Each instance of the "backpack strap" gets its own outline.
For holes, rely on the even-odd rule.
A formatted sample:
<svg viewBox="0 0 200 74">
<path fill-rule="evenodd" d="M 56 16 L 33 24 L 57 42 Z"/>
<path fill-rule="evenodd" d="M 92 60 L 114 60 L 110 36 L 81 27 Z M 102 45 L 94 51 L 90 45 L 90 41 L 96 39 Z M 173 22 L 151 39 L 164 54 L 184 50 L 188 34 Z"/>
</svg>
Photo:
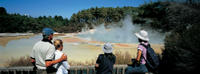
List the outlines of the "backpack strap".
<svg viewBox="0 0 200 74">
<path fill-rule="evenodd" d="M 143 46 L 147 49 L 146 50 L 147 52 L 147 50 L 150 46 L 150 44 L 146 45 L 141 43 L 139 44 Z M 147 64 L 148 60 L 145 58 L 144 57 L 143 52 L 142 55 L 142 59 L 143 57 Z M 146 53 L 146 54 L 147 54 L 148 53 Z"/>
<path fill-rule="evenodd" d="M 144 58 L 144 55 L 142 56 L 146 62 L 146 65 L 150 66 L 152 68 L 153 67 L 148 60 Z M 148 48 L 150 48 L 150 44 L 147 45 L 141 44 L 142 45 L 147 49 L 147 53 L 146 54 L 148 53 Z"/>
</svg>

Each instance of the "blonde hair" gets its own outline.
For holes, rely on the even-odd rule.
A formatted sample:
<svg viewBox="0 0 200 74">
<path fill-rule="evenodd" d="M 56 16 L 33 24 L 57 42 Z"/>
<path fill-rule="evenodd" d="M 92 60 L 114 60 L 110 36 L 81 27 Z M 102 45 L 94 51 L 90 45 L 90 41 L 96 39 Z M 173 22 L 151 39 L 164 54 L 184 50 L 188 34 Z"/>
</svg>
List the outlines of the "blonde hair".
<svg viewBox="0 0 200 74">
<path fill-rule="evenodd" d="M 61 39 L 57 39 L 55 40 L 54 41 L 54 45 L 56 49 L 60 48 L 60 46 L 63 46 L 63 41 Z"/>
</svg>

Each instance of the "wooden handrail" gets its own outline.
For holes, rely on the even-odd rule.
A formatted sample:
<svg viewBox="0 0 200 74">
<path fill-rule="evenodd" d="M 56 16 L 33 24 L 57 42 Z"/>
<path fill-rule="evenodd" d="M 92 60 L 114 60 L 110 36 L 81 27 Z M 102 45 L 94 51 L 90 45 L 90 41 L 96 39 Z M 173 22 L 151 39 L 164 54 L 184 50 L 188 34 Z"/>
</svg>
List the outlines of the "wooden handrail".
<svg viewBox="0 0 200 74">
<path fill-rule="evenodd" d="M 35 74 L 37 73 L 33 71 L 33 66 L 28 66 L 26 67 L 0 67 L 0 74 Z M 94 66 L 71 66 L 69 72 L 69 74 L 95 74 L 95 70 Z M 114 65 L 114 67 L 113 74 L 125 74 L 125 68 L 128 66 L 126 65 Z"/>
</svg>

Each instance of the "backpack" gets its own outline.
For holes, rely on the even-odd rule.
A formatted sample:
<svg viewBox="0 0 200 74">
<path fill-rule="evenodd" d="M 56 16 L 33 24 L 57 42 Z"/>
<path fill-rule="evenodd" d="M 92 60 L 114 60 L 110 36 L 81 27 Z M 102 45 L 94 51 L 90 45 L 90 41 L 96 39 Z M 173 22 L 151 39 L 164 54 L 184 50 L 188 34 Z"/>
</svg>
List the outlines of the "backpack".
<svg viewBox="0 0 200 74">
<path fill-rule="evenodd" d="M 158 55 L 154 52 L 153 48 L 151 48 L 150 44 L 148 45 L 140 44 L 143 46 L 147 49 L 147 55 L 146 59 L 143 57 L 145 56 L 142 56 L 145 60 L 146 62 L 146 64 L 145 64 L 148 70 L 148 71 L 153 72 L 155 72 L 157 70 L 160 63 Z"/>
</svg>

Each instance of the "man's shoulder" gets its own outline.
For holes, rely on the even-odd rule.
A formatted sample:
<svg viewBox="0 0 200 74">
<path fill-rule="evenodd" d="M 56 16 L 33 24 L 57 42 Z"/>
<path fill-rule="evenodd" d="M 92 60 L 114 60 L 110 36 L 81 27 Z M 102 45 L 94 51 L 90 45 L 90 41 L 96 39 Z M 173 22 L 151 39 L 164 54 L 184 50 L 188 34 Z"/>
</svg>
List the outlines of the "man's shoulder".
<svg viewBox="0 0 200 74">
<path fill-rule="evenodd" d="M 104 54 L 99 54 L 98 59 L 102 59 L 104 56 Z"/>
<path fill-rule="evenodd" d="M 41 41 L 39 41 L 35 43 L 34 46 L 35 47 L 36 47 L 41 44 Z"/>
<path fill-rule="evenodd" d="M 39 45 L 44 43 L 41 41 L 39 41 L 35 43 L 35 45 Z"/>
<path fill-rule="evenodd" d="M 99 57 L 103 57 L 105 55 L 103 54 L 99 54 Z"/>
<path fill-rule="evenodd" d="M 53 44 L 49 43 L 50 42 L 39 41 L 34 45 L 44 45 L 53 46 Z"/>
<path fill-rule="evenodd" d="M 44 48 L 55 48 L 54 45 L 48 42 L 39 41 L 36 43 L 35 44 L 33 47 L 33 49 Z"/>
</svg>

